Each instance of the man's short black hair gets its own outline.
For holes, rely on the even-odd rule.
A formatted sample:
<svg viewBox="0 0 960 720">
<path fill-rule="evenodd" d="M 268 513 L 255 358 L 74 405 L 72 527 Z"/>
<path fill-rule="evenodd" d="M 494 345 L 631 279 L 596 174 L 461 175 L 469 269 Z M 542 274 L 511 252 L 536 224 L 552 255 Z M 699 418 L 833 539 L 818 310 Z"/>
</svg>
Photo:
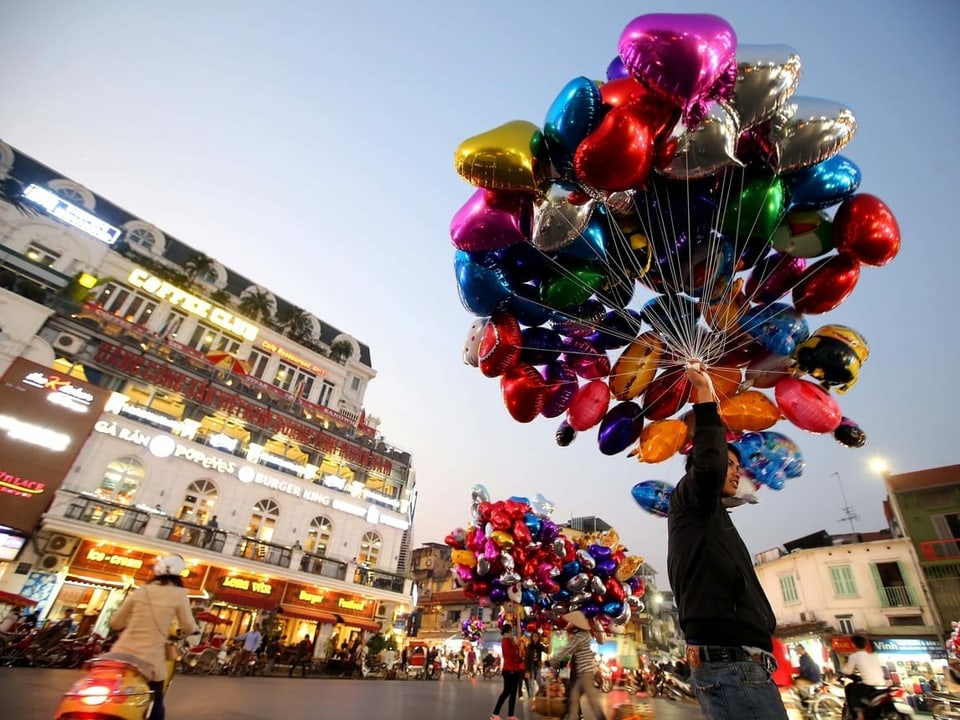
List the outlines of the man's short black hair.
<svg viewBox="0 0 960 720">
<path fill-rule="evenodd" d="M 857 649 L 862 650 L 866 648 L 866 640 L 863 636 L 859 635 L 854 635 L 851 639 L 852 642 Z"/>
</svg>

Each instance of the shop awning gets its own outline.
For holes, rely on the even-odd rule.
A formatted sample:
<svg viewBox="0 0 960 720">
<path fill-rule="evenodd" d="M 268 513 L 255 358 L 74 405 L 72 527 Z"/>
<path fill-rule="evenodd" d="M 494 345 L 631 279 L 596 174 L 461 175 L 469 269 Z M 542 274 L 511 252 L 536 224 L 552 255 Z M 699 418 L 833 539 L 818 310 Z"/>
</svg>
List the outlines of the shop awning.
<svg viewBox="0 0 960 720">
<path fill-rule="evenodd" d="M 324 611 L 311 609 L 296 605 L 286 604 L 281 604 L 281 609 L 284 617 L 296 618 L 311 621 L 315 621 L 322 624 L 335 624 L 338 622 L 337 618 L 334 614 Z"/>
<path fill-rule="evenodd" d="M 255 608 L 266 610 L 275 610 L 279 604 L 275 600 L 269 597 L 258 596 L 250 594 L 244 594 L 227 591 L 218 590 L 212 594 L 214 601 L 235 605 L 240 607 Z"/>
<path fill-rule="evenodd" d="M 347 616 L 340 616 L 342 624 L 349 626 L 357 627 L 367 631 L 376 633 L 380 631 L 382 623 L 378 621 L 360 618 L 355 618 Z"/>
</svg>

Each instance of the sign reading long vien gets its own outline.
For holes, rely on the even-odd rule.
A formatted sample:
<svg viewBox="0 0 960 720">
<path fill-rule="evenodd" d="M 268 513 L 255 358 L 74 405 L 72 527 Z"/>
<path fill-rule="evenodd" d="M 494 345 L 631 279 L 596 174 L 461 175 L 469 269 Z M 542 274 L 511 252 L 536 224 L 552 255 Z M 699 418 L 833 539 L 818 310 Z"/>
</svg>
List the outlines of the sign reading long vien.
<svg viewBox="0 0 960 720">
<path fill-rule="evenodd" d="M 111 394 L 106 390 L 77 380 L 19 357 L 12 364 L 0 382 L 0 525 L 28 533 L 32 532 L 41 515 L 48 507 L 54 492 L 58 489 Z"/>
</svg>

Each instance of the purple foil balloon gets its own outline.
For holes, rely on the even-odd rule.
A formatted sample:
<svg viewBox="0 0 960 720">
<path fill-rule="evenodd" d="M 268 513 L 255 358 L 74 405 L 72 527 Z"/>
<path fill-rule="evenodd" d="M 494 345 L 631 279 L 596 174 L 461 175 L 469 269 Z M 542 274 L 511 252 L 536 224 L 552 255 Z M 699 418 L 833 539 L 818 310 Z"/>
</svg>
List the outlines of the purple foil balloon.
<svg viewBox="0 0 960 720">
<path fill-rule="evenodd" d="M 637 441 L 643 426 L 642 408 L 637 404 L 629 401 L 620 403 L 608 411 L 601 422 L 598 434 L 598 443 L 600 451 L 606 455 L 615 455 L 621 452 Z"/>
<path fill-rule="evenodd" d="M 535 365 L 545 365 L 554 361 L 559 357 L 561 341 L 560 335 L 556 331 L 542 327 L 528 327 L 521 330 L 521 337 L 522 347 L 519 361 Z"/>
<path fill-rule="evenodd" d="M 583 338 L 569 338 L 562 341 L 563 361 L 580 377 L 590 380 L 599 379 L 609 375 L 611 368 L 610 360 L 606 353 L 600 351 Z"/>
<path fill-rule="evenodd" d="M 450 231 L 453 244 L 458 249 L 468 251 L 486 251 L 498 249 L 529 239 L 532 208 L 530 198 L 515 193 L 495 192 L 480 188 L 457 212 L 451 222 Z"/>
<path fill-rule="evenodd" d="M 619 39 L 619 54 L 625 68 L 635 77 L 682 107 L 686 126 L 695 127 L 704 115 L 711 100 L 729 99 L 733 94 L 737 73 L 736 49 L 737 41 L 734 29 L 722 17 L 706 14 L 648 14 L 636 18 L 626 26 Z"/>
<path fill-rule="evenodd" d="M 544 519 L 541 524 L 539 539 L 542 542 L 550 542 L 555 538 L 559 536 L 560 532 L 559 528 L 552 520 Z"/>
<path fill-rule="evenodd" d="M 607 546 L 599 544 L 591 544 L 588 549 L 591 555 L 598 561 L 609 559 L 612 554 L 612 550 Z"/>
<path fill-rule="evenodd" d="M 550 418 L 558 417 L 566 412 L 578 387 L 577 374 L 563 362 L 551 362 L 544 368 L 543 373 L 547 387 L 544 406 L 540 413 L 545 417 Z"/>
<path fill-rule="evenodd" d="M 606 79 L 609 81 L 629 77 L 630 73 L 625 67 L 620 57 L 618 56 L 613 59 L 608 65 L 606 71 Z"/>
<path fill-rule="evenodd" d="M 612 559 L 606 559 L 598 562 L 594 572 L 602 578 L 607 578 L 613 575 L 617 568 L 617 563 Z"/>
<path fill-rule="evenodd" d="M 751 302 L 759 304 L 767 304 L 776 302 L 791 291 L 798 283 L 803 275 L 807 264 L 804 258 L 777 253 L 773 254 L 759 261 L 749 276 L 746 286 L 746 293 Z"/>
</svg>

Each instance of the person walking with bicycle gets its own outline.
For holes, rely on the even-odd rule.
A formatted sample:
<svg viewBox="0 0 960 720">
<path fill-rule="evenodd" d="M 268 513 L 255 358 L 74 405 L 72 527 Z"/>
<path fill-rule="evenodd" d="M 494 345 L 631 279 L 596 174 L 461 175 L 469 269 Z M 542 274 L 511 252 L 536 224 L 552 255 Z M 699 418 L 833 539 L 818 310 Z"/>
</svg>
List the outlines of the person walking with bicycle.
<svg viewBox="0 0 960 720">
<path fill-rule="evenodd" d="M 254 661 L 256 652 L 260 646 L 263 638 L 259 625 L 248 631 L 234 638 L 235 642 L 242 643 L 241 648 L 234 666 L 234 674 L 245 675 L 249 672 L 250 674 L 254 674 L 256 666 L 250 667 Z"/>
</svg>

